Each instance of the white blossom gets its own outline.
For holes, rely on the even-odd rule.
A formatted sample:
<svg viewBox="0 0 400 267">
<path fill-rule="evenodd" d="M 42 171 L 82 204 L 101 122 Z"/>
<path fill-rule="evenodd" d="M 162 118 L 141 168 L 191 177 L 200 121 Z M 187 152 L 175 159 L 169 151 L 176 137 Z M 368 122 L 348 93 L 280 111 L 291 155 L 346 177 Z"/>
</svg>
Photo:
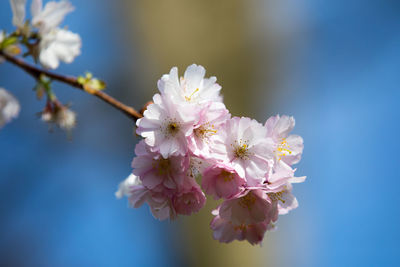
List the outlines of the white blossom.
<svg viewBox="0 0 400 267">
<path fill-rule="evenodd" d="M 46 68 L 54 69 L 58 67 L 60 61 L 67 63 L 71 63 L 74 59 L 74 58 L 80 54 L 81 42 L 80 36 L 65 29 L 59 28 L 59 26 L 67 14 L 75 9 L 69 1 L 62 1 L 58 2 L 50 1 L 43 8 L 42 0 L 33 0 L 31 5 L 32 21 L 32 26 L 38 29 L 38 33 L 40 37 L 38 58 L 41 64 Z M 13 24 L 21 29 L 24 25 L 26 0 L 10 0 L 13 13 Z"/>
<path fill-rule="evenodd" d="M 42 36 L 42 39 L 39 45 L 40 49 L 40 53 L 39 58 L 40 62 L 45 68 L 49 68 L 54 69 L 58 67 L 60 61 L 67 63 L 71 63 L 74 59 L 74 58 L 80 54 L 81 43 L 81 39 L 79 35 L 66 30 L 57 28 L 46 34 Z"/>
<path fill-rule="evenodd" d="M 41 113 L 41 117 L 42 121 L 43 121 L 50 124 L 54 124 L 58 125 L 61 129 L 68 131 L 72 130 L 75 127 L 76 123 L 76 113 L 70 110 L 69 108 L 65 107 L 58 107 L 53 110 L 47 108 Z"/>
<path fill-rule="evenodd" d="M 0 87 L 0 128 L 10 121 L 12 119 L 18 116 L 18 115 L 20 108 L 19 104 L 16 98 L 4 89 Z"/>
</svg>

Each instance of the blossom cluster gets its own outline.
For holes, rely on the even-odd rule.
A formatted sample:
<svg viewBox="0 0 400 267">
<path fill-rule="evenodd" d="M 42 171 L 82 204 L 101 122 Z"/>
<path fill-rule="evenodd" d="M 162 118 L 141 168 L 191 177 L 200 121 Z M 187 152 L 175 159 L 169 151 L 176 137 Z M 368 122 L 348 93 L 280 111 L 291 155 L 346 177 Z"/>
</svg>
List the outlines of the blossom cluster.
<svg viewBox="0 0 400 267">
<path fill-rule="evenodd" d="M 214 216 L 210 224 L 215 239 L 226 243 L 236 240 L 246 240 L 252 244 L 258 244 L 262 241 L 266 231 L 274 228 L 279 215 L 285 214 L 299 205 L 292 193 L 292 183 L 304 182 L 305 177 L 294 177 L 295 170 L 292 166 L 300 161 L 303 148 L 303 139 L 298 135 L 289 135 L 295 124 L 293 117 L 279 115 L 271 117 L 263 124 L 246 117 L 233 117 L 225 106 L 215 77 L 205 78 L 205 69 L 201 66 L 193 64 L 186 69 L 183 77 L 179 77 L 177 67 L 172 68 L 169 74 L 164 74 L 158 82 L 159 93 L 155 94 L 143 117 L 137 121 L 137 134 L 144 138 L 137 145 L 135 149 L 136 156 L 132 162 L 133 173 L 120 184 L 117 197 L 127 196 L 131 205 L 136 208 L 144 203 L 148 204 L 154 217 L 160 220 L 174 219 L 179 215 L 190 215 L 200 210 L 206 202 L 206 193 L 216 199 L 222 199 L 222 203 L 212 212 Z"/>
</svg>

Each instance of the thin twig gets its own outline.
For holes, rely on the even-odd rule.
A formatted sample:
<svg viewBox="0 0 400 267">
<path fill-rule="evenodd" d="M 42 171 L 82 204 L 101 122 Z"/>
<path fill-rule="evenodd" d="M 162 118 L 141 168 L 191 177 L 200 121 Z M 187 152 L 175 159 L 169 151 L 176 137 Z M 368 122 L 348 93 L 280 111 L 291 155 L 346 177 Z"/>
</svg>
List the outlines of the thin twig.
<svg viewBox="0 0 400 267">
<path fill-rule="evenodd" d="M 75 77 L 67 76 L 51 72 L 47 70 L 42 69 L 28 63 L 21 59 L 7 54 L 0 50 L 0 56 L 4 57 L 7 61 L 21 68 L 36 79 L 39 79 L 41 74 L 43 74 L 48 77 L 54 80 L 64 83 L 81 90 L 86 92 L 82 84 L 78 83 L 77 79 Z M 116 108 L 135 121 L 144 116 L 137 111 L 133 108 L 124 104 L 107 94 L 98 90 L 92 93 L 100 99 Z"/>
</svg>

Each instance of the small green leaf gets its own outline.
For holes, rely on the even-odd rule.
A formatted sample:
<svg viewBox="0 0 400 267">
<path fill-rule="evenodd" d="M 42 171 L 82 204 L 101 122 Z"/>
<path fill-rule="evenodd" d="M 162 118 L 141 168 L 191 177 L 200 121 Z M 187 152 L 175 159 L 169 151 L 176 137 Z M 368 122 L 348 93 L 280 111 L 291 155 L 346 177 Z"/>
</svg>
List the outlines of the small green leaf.
<svg viewBox="0 0 400 267">
<path fill-rule="evenodd" d="M 77 77 L 77 82 L 83 85 L 85 84 L 86 80 L 84 77 L 80 76 Z"/>
<path fill-rule="evenodd" d="M 14 36 L 10 36 L 12 37 L 5 38 L 5 39 L 1 44 L 1 48 L 3 49 L 11 45 L 13 45 L 17 43 L 18 43 L 18 38 Z"/>
<path fill-rule="evenodd" d="M 101 90 L 105 89 L 106 85 L 104 81 L 99 80 L 95 78 L 93 79 L 91 79 L 88 83 L 89 86 L 93 89 L 97 90 Z"/>
<path fill-rule="evenodd" d="M 96 91 L 105 89 L 106 85 L 104 81 L 98 79 L 93 77 L 92 73 L 86 71 L 85 76 L 78 76 L 77 78 L 77 82 L 83 86 L 84 90 L 91 94 L 94 94 Z"/>
</svg>

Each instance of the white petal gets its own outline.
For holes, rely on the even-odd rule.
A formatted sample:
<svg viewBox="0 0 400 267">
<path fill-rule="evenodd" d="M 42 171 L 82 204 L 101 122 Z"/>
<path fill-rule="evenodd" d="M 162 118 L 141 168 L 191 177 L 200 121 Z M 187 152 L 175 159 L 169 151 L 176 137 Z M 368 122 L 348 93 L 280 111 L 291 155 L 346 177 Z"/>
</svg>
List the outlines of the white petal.
<svg viewBox="0 0 400 267">
<path fill-rule="evenodd" d="M 32 18 L 32 24 L 40 29 L 41 33 L 45 33 L 54 29 L 59 26 L 59 25 L 67 14 L 74 10 L 74 7 L 67 1 L 62 1 L 60 2 L 49 2 L 45 5 L 44 9 L 37 13 L 37 8 L 35 5 L 35 11 L 36 15 Z"/>
<path fill-rule="evenodd" d="M 184 77 L 187 82 L 191 88 L 196 88 L 200 87 L 200 83 L 203 79 L 205 75 L 205 70 L 203 66 L 192 64 L 186 70 L 184 74 Z"/>
<path fill-rule="evenodd" d="M 129 196 L 130 194 L 130 187 L 136 185 L 140 185 L 141 183 L 141 182 L 138 176 L 133 175 L 135 174 L 130 174 L 126 179 L 119 184 L 119 188 L 115 195 L 117 198 L 121 198 L 124 196 Z"/>
<path fill-rule="evenodd" d="M 42 0 L 33 0 L 31 6 L 31 13 L 32 17 L 37 17 L 42 9 Z"/>
<path fill-rule="evenodd" d="M 26 0 L 10 0 L 11 8 L 12 8 L 13 16 L 12 23 L 17 27 L 23 27 L 24 23 L 25 15 L 25 10 Z"/>
</svg>

